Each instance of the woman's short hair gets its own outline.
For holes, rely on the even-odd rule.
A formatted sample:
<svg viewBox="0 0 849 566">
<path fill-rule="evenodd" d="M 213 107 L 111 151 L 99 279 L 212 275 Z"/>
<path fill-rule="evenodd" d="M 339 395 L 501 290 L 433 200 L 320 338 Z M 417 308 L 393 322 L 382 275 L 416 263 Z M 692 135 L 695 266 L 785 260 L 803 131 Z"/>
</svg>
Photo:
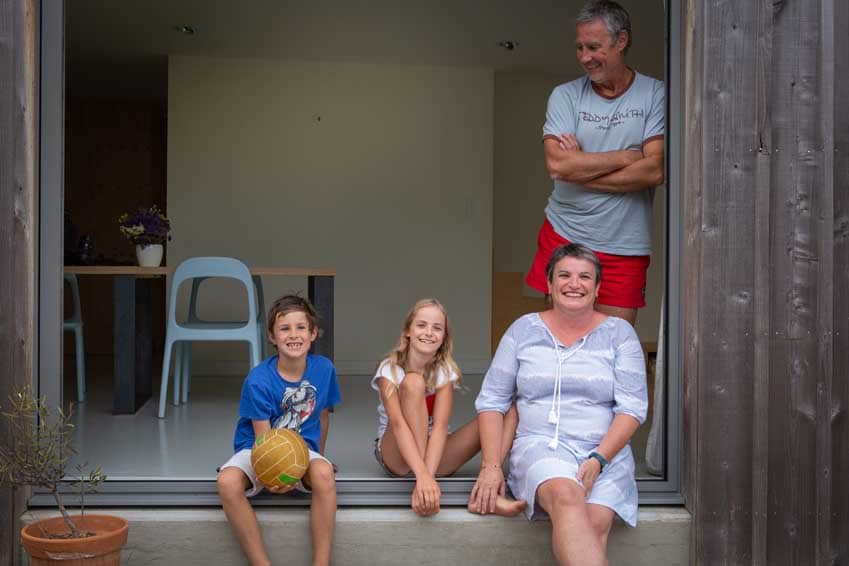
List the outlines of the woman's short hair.
<svg viewBox="0 0 849 566">
<path fill-rule="evenodd" d="M 584 245 L 577 243 L 569 243 L 560 246 L 554 250 L 546 267 L 546 275 L 549 282 L 553 282 L 554 271 L 556 264 L 565 257 L 572 257 L 589 261 L 594 265 L 596 273 L 595 282 L 600 283 L 602 272 L 602 267 L 600 261 L 597 256 L 591 249 Z"/>
<path fill-rule="evenodd" d="M 600 18 L 604 23 L 614 42 L 622 31 L 627 33 L 627 42 L 623 53 L 627 52 L 632 43 L 632 36 L 630 19 L 628 13 L 621 5 L 614 1 L 610 0 L 589 0 L 579 12 L 576 18 L 576 24 L 580 24 L 589 23 Z"/>
<path fill-rule="evenodd" d="M 295 294 L 288 294 L 277 299 L 269 309 L 267 321 L 267 329 L 269 333 L 274 334 L 274 327 L 278 317 L 283 316 L 291 312 L 303 312 L 308 320 L 310 332 L 318 327 L 318 317 L 315 309 L 309 300 Z"/>
</svg>

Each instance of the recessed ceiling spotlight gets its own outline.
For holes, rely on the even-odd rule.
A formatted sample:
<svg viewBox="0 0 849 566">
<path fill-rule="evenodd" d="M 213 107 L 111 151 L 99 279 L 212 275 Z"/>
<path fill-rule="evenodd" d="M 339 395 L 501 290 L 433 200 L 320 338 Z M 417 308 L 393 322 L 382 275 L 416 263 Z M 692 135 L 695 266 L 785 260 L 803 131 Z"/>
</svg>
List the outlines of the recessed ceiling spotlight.
<svg viewBox="0 0 849 566">
<path fill-rule="evenodd" d="M 183 24 L 185 25 L 180 25 L 174 26 L 175 30 L 185 35 L 192 36 L 197 32 L 193 26 Z"/>
<path fill-rule="evenodd" d="M 498 42 L 498 46 L 506 50 L 511 51 L 515 50 L 519 46 L 519 42 L 508 40 L 503 40 Z"/>
</svg>

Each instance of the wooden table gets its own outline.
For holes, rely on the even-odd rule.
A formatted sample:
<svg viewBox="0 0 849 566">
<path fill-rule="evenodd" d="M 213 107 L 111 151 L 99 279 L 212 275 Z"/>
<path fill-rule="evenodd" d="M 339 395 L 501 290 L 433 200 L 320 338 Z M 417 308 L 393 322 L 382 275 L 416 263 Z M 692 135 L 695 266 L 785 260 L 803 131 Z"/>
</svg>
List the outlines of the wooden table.
<svg viewBox="0 0 849 566">
<path fill-rule="evenodd" d="M 114 385 L 113 414 L 133 414 L 151 397 L 153 374 L 159 375 L 159 366 L 153 372 L 150 306 L 150 291 L 152 282 L 157 278 L 173 274 L 175 267 L 151 267 L 98 265 L 94 266 L 65 266 L 63 272 L 80 276 L 110 276 L 114 278 L 113 294 L 114 312 L 113 357 L 113 379 Z M 321 330 L 313 348 L 314 352 L 333 359 L 334 349 L 334 289 L 335 271 L 330 269 L 274 267 L 251 267 L 251 274 L 257 276 L 305 276 L 308 280 L 308 297 L 315 307 L 320 318 Z"/>
</svg>

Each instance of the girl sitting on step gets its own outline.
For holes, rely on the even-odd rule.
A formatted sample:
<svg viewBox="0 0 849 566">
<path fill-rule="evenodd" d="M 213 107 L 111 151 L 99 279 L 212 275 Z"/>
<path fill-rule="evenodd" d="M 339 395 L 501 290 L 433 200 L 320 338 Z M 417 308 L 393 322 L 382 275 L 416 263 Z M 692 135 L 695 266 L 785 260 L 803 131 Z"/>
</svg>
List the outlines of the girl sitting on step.
<svg viewBox="0 0 849 566">
<path fill-rule="evenodd" d="M 431 516 L 439 512 L 441 491 L 435 477 L 451 475 L 480 451 L 479 426 L 476 418 L 453 432 L 449 432 L 454 390 L 460 383 L 460 371 L 452 356 L 452 332 L 445 308 L 435 299 L 422 299 L 415 304 L 405 318 L 397 345 L 379 364 L 371 385 L 380 395 L 378 432 L 374 449 L 375 458 L 388 475 L 395 477 L 415 477 L 416 481 L 411 500 L 412 510 L 421 516 Z M 511 447 L 518 419 L 515 406 L 504 416 L 501 452 L 503 462 Z M 509 516 L 517 515 L 524 510 L 525 502 L 509 500 L 501 493 L 492 512 Z"/>
</svg>

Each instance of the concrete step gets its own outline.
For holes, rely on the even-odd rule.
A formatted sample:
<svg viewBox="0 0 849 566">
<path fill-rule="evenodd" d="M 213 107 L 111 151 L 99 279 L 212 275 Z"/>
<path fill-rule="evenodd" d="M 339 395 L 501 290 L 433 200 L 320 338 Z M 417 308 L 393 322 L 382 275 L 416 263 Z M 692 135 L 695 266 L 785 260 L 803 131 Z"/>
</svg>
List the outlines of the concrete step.
<svg viewBox="0 0 849 566">
<path fill-rule="evenodd" d="M 357 507 L 338 510 L 332 562 L 339 565 L 465 565 L 509 566 L 548 565 L 555 563 L 550 548 L 551 525 L 548 521 L 529 522 L 524 517 L 506 518 L 473 515 L 460 508 L 445 508 L 435 517 L 424 519 L 416 517 L 409 509 L 377 507 L 371 508 Z M 241 551 L 220 508 L 107 508 L 88 510 L 119 515 L 130 521 L 129 539 L 120 563 L 130 566 L 154 565 L 225 565 L 246 563 Z M 611 565 L 684 565 L 688 564 L 690 515 L 681 507 L 644 507 L 640 511 L 638 528 L 631 529 L 620 522 L 615 523 L 609 541 L 608 553 Z M 256 510 L 273 564 L 299 565 L 310 563 L 309 510 L 301 508 L 265 508 Z M 53 515 L 54 511 L 35 511 L 23 515 L 24 522 Z"/>
</svg>

